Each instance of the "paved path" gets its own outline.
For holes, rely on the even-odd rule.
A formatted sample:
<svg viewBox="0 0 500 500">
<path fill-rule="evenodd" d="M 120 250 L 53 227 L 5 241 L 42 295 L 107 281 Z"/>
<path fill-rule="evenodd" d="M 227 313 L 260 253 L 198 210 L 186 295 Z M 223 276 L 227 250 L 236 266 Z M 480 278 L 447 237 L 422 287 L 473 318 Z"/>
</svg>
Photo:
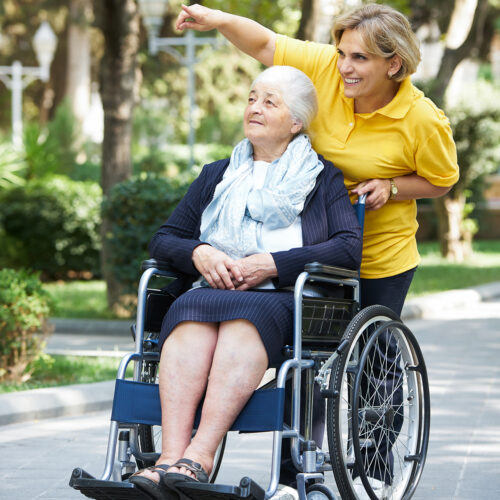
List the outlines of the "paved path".
<svg viewBox="0 0 500 500">
<path fill-rule="evenodd" d="M 439 312 L 439 317 L 406 322 L 420 340 L 427 364 L 431 383 L 432 413 L 432 427 L 428 459 L 420 485 L 414 498 L 418 500 L 499 500 L 500 493 L 500 302 L 476 303 L 472 307 Z M 63 499 L 84 499 L 82 495 L 67 486 L 72 467 L 80 466 L 98 477 L 102 471 L 107 439 L 109 411 L 66 417 L 0 426 L 0 500 Z M 236 483 L 242 475 L 249 475 L 265 485 L 269 466 L 269 436 L 249 436 L 232 436 L 220 477 L 220 482 Z M 108 339 L 111 345 L 121 346 L 121 339 Z M 92 338 L 85 336 L 85 343 L 92 342 Z"/>
</svg>

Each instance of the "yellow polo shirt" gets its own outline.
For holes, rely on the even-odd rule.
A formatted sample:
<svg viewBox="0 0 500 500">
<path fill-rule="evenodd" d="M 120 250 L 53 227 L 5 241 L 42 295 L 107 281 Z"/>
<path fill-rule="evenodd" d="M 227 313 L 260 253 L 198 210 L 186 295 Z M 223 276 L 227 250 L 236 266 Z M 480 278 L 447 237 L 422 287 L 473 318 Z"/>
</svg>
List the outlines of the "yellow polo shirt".
<svg viewBox="0 0 500 500">
<path fill-rule="evenodd" d="M 315 85 L 318 95 L 319 111 L 309 130 L 313 147 L 316 151 L 335 164 L 344 174 L 346 187 L 349 191 L 362 181 L 375 178 L 391 178 L 415 173 L 437 186 L 451 186 L 458 180 L 459 175 L 455 145 L 448 119 L 422 92 L 412 85 L 410 78 L 404 80 L 393 100 L 381 109 L 367 114 L 354 113 L 354 99 L 344 97 L 344 87 L 337 65 L 338 55 L 335 46 L 297 40 L 278 35 L 273 64 L 294 66 L 308 75 Z M 382 278 L 392 276 L 414 268 L 420 261 L 415 236 L 418 226 L 416 218 L 417 209 L 415 200 L 403 201 L 390 200 L 379 210 L 367 211 L 365 218 L 363 257 L 361 268 L 361 278 Z"/>
</svg>

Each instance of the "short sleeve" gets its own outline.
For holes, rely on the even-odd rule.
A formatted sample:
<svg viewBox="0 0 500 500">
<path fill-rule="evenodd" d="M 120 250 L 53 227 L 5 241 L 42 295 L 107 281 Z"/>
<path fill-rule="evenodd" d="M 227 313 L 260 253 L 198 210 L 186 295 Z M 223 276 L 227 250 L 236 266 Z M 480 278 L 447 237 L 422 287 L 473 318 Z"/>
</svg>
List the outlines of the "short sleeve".
<svg viewBox="0 0 500 500">
<path fill-rule="evenodd" d="M 324 71 L 330 71 L 332 67 L 336 69 L 337 61 L 337 53 L 335 47 L 331 45 L 293 39 L 283 35 L 277 35 L 276 42 L 276 47 L 274 57 L 274 65 L 285 65 L 292 66 L 302 71 L 312 79 L 317 78 Z"/>
<path fill-rule="evenodd" d="M 442 187 L 451 186 L 457 182 L 459 178 L 459 168 L 457 162 L 457 154 L 456 149 L 448 119 L 443 115 L 436 121 L 427 139 L 422 142 L 417 149 L 415 156 L 416 173 L 420 176 L 428 180 L 431 184 Z"/>
</svg>

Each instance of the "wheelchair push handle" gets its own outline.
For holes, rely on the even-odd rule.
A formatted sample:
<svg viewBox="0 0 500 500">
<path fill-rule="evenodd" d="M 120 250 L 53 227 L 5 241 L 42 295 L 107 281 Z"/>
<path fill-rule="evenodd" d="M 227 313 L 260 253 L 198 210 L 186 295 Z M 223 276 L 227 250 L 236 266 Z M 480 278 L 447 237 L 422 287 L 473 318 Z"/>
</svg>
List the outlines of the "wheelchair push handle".
<svg viewBox="0 0 500 500">
<path fill-rule="evenodd" d="M 367 193 L 360 195 L 357 200 L 354 204 L 354 206 L 357 218 L 362 230 L 363 232 L 364 227 L 365 207 L 366 203 Z"/>
</svg>

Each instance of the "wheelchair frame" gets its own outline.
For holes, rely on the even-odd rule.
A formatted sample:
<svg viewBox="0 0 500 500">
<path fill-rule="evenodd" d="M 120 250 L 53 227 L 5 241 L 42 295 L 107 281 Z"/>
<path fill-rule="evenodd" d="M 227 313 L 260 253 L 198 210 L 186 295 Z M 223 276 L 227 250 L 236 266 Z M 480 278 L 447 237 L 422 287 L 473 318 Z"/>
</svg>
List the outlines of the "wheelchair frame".
<svg viewBox="0 0 500 500">
<path fill-rule="evenodd" d="M 192 483 L 184 483 L 181 498 L 241 498 L 267 500 L 275 494 L 278 486 L 283 438 L 291 438 L 291 457 L 297 470 L 297 489 L 300 500 L 306 500 L 311 491 L 319 492 L 327 499 L 337 498 L 326 486 L 316 487 L 324 481 L 323 472 L 333 470 L 342 498 L 356 500 L 358 496 L 353 485 L 357 475 L 368 497 L 375 500 L 383 498 L 410 498 L 420 478 L 426 456 L 430 422 L 430 407 L 427 377 L 422 355 L 414 336 L 389 309 L 377 305 L 359 312 L 359 283 L 358 272 L 312 263 L 297 278 L 294 291 L 294 309 L 293 356 L 282 364 L 277 374 L 274 388 L 265 387 L 257 389 L 231 429 L 244 432 L 273 431 L 273 444 L 270 481 L 266 491 L 248 477 L 243 477 L 238 486 Z M 160 353 L 144 351 L 148 285 L 153 276 L 177 277 L 170 269 L 151 259 L 142 264 L 146 267 L 139 284 L 135 340 L 135 352 L 127 354 L 122 360 L 118 370 L 104 470 L 100 479 L 96 479 L 80 468 L 74 469 L 69 485 L 94 499 L 124 498 L 145 499 L 150 498 L 125 479 L 146 461 L 154 462 L 158 455 L 143 452 L 138 444 L 139 425 L 158 425 L 161 414 L 158 392 L 154 385 L 141 383 L 144 363 L 159 363 Z M 401 407 L 417 422 L 405 442 L 404 471 L 400 483 L 390 496 L 378 496 L 369 476 L 372 463 L 366 464 L 365 449 L 377 445 L 376 431 L 366 429 L 370 427 L 391 427 L 394 418 L 393 401 L 382 404 L 365 395 L 364 383 L 371 377 L 369 364 L 375 344 L 386 337 L 389 328 L 396 333 L 403 357 L 393 365 L 405 363 L 403 368 L 407 389 L 404 397 L 411 403 L 402 402 Z M 350 290 L 351 303 L 354 315 L 347 326 L 336 333 L 336 339 L 328 339 L 329 349 L 313 344 L 310 349 L 303 349 L 303 313 L 304 285 L 309 282 L 335 286 Z M 319 383 L 328 406 L 327 425 L 330 458 L 312 442 L 313 400 L 314 383 Z M 292 406 L 290 427 L 284 424 L 283 417 L 285 384 L 290 371 L 292 375 Z M 300 432 L 301 412 L 301 388 L 304 369 L 306 380 L 304 436 Z M 133 381 L 124 380 L 127 367 L 131 361 L 135 362 Z M 339 299 L 325 299 L 335 307 Z M 375 388 L 374 394 L 378 400 L 380 388 Z M 133 405 L 134 398 L 139 398 L 141 404 Z"/>
</svg>

